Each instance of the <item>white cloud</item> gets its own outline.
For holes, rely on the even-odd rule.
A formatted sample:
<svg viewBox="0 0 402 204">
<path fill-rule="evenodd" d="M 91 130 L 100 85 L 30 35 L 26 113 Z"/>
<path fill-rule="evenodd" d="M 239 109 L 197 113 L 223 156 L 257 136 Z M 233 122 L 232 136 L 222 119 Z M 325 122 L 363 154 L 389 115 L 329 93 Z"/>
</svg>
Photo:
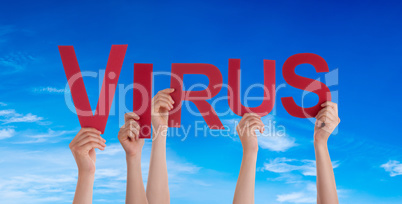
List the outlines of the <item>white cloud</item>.
<svg viewBox="0 0 402 204">
<path fill-rule="evenodd" d="M 10 128 L 5 128 L 7 129 L 0 129 L 0 140 L 3 139 L 9 138 L 14 136 L 15 134 L 15 130 Z"/>
<path fill-rule="evenodd" d="M 260 147 L 264 149 L 268 149 L 272 151 L 282 152 L 286 151 L 292 147 L 299 145 L 295 143 L 295 138 L 291 137 L 287 134 L 286 133 L 286 129 L 284 126 L 280 125 L 277 124 L 273 116 L 269 115 L 262 118 L 262 122 L 263 122 L 265 126 L 265 130 L 261 135 L 258 131 L 257 133 L 259 144 Z"/>
<path fill-rule="evenodd" d="M 15 110 L 11 109 L 7 109 L 9 110 L 0 110 L 0 116 L 6 116 L 13 115 L 17 114 Z"/>
<path fill-rule="evenodd" d="M 311 196 L 312 195 L 307 195 L 306 193 L 302 192 L 294 192 L 294 193 L 278 195 L 277 197 L 277 201 L 282 202 L 299 203 L 316 203 L 316 198 Z"/>
<path fill-rule="evenodd" d="M 0 102 L 0 106 L 7 106 L 7 104 L 3 102 Z"/>
<path fill-rule="evenodd" d="M 393 160 L 391 160 L 386 163 L 381 165 L 381 167 L 385 169 L 385 171 L 389 172 L 391 177 L 398 176 L 398 175 L 402 175 L 402 165 L 399 161 Z"/>
<path fill-rule="evenodd" d="M 35 59 L 32 55 L 25 53 L 19 52 L 16 52 L 0 57 L 0 65 L 3 69 L 2 75 L 3 74 L 10 74 L 15 73 L 21 71 L 29 64 L 34 61 L 35 61 Z"/>
<path fill-rule="evenodd" d="M 70 92 L 68 91 L 70 90 L 62 88 L 48 87 L 43 87 L 41 88 L 37 88 L 33 89 L 33 92 L 38 93 L 47 93 L 64 94 L 66 92 Z"/>
<path fill-rule="evenodd" d="M 0 168 L 0 195 L 2 202 L 11 204 L 16 203 L 64 203 L 69 202 L 71 203 L 74 195 L 77 178 L 77 167 L 67 144 L 62 148 L 49 147 L 42 150 L 29 151 L 15 147 L 0 147 L 0 155 L 8 155 L 0 161 L 2 168 Z M 125 153 L 120 144 L 116 143 L 111 143 L 105 148 L 112 147 L 112 151 L 105 153 L 97 150 L 97 159 L 94 189 L 94 200 L 103 201 L 107 203 L 124 203 L 126 184 L 126 166 Z M 177 197 L 181 198 L 186 197 L 187 199 L 200 200 L 197 196 L 206 189 L 212 192 L 226 192 L 230 200 L 232 189 L 226 189 L 219 190 L 211 187 L 206 180 L 200 178 L 200 172 L 201 168 L 189 162 L 183 161 L 168 149 L 167 152 L 167 160 L 170 190 L 172 200 Z M 141 166 L 144 183 L 147 181 L 151 143 L 146 142 L 143 149 Z"/>
<path fill-rule="evenodd" d="M 272 151 L 283 152 L 284 152 L 291 148 L 292 147 L 297 146 L 297 145 L 294 138 L 287 136 L 259 136 L 258 138 L 259 146 L 264 149 L 268 149 Z"/>
<path fill-rule="evenodd" d="M 47 129 L 49 130 L 45 133 L 33 134 L 21 134 L 24 136 L 23 141 L 18 141 L 13 143 L 18 144 L 25 144 L 40 143 L 47 142 L 54 143 L 58 142 L 63 139 L 66 139 L 61 137 L 69 134 L 75 133 L 78 131 L 74 130 L 65 131 L 67 130 L 61 130 L 55 131 L 51 129 Z"/>
<path fill-rule="evenodd" d="M 305 188 L 301 188 L 299 191 L 283 194 L 281 194 L 277 195 L 277 199 L 275 199 L 279 202 L 294 203 L 317 203 L 317 191 L 316 184 L 310 181 L 304 181 Z M 337 189 L 338 198 L 346 197 L 347 195 L 348 190 L 341 189 Z"/>
<path fill-rule="evenodd" d="M 298 171 L 305 176 L 316 176 L 316 162 L 313 160 L 300 160 L 284 158 L 275 158 L 274 160 L 270 160 L 268 163 L 264 163 L 263 167 L 260 169 L 263 171 L 269 171 L 277 173 L 288 173 L 294 171 Z M 337 168 L 339 166 L 339 162 L 335 161 L 332 162 L 333 168 Z"/>
<path fill-rule="evenodd" d="M 107 146 L 107 148 L 103 151 L 98 152 L 98 155 L 107 155 L 111 156 L 119 154 L 124 153 L 124 150 L 120 144 L 111 144 Z"/>
<path fill-rule="evenodd" d="M 277 201 L 279 202 L 298 203 L 316 203 L 317 199 L 317 193 L 316 184 L 308 181 L 306 182 L 305 183 L 306 187 L 301 190 L 297 192 L 287 193 L 289 194 L 283 194 L 277 195 Z"/>
<path fill-rule="evenodd" d="M 271 151 L 284 152 L 293 147 L 299 145 L 295 142 L 295 138 L 291 137 L 286 134 L 286 129 L 283 125 L 278 125 L 272 115 L 268 115 L 261 118 L 261 119 L 265 126 L 265 130 L 262 134 L 258 131 L 256 131 L 259 146 L 263 149 L 267 149 Z M 222 122 L 231 134 L 237 136 L 236 127 L 240 119 L 230 119 L 222 120 Z"/>
<path fill-rule="evenodd" d="M 43 120 L 43 118 L 32 114 L 30 113 L 29 113 L 25 115 L 17 115 L 10 118 L 9 118 L 2 120 L 5 124 L 10 123 L 27 122 L 35 122 Z"/>
<path fill-rule="evenodd" d="M 43 118 L 36 115 L 34 115 L 30 113 L 24 115 L 24 114 L 17 113 L 14 109 L 8 109 L 6 110 L 0 110 L 0 117 L 1 115 L 2 119 L 0 119 L 3 123 L 4 124 L 12 123 L 29 122 L 35 122 L 42 121 L 43 119 Z"/>
</svg>

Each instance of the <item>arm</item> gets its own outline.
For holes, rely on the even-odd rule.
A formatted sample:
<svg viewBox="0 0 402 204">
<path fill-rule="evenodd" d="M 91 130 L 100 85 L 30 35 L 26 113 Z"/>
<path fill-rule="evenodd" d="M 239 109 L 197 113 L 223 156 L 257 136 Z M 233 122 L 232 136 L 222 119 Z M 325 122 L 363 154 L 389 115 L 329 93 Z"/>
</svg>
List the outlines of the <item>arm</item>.
<svg viewBox="0 0 402 204">
<path fill-rule="evenodd" d="M 330 135 L 336 127 L 339 124 L 340 120 L 338 116 L 338 109 L 336 104 L 332 102 L 326 102 L 322 104 L 323 109 L 316 115 L 317 120 L 315 124 L 314 137 L 314 143 L 316 159 L 317 179 L 317 204 L 339 204 L 338 199 L 334 174 L 330 156 L 328 151 L 327 142 Z"/>
<path fill-rule="evenodd" d="M 168 177 L 166 161 L 166 139 L 167 129 L 168 111 L 172 109 L 174 101 L 169 94 L 173 92 L 173 89 L 164 89 L 166 90 L 159 91 L 153 99 L 152 115 L 153 137 L 150 162 L 149 172 L 146 192 L 148 200 L 150 204 L 163 204 L 170 203 L 170 197 L 168 185 Z"/>
<path fill-rule="evenodd" d="M 125 123 L 120 129 L 118 136 L 118 138 L 124 149 L 126 153 L 127 169 L 127 179 L 126 202 L 128 204 L 148 204 L 145 191 L 142 177 L 141 166 L 141 154 L 144 143 L 144 139 L 139 138 L 140 125 L 135 121 L 140 118 L 134 113 L 125 113 Z"/>
<path fill-rule="evenodd" d="M 92 203 L 93 186 L 94 180 L 95 168 L 96 157 L 95 148 L 102 150 L 104 150 L 106 141 L 100 136 L 101 132 L 95 129 L 91 128 L 82 128 L 77 134 L 70 144 L 69 146 L 71 150 L 77 164 L 78 170 L 78 178 L 77 185 L 74 197 L 73 204 L 87 204 Z"/>
<path fill-rule="evenodd" d="M 258 142 L 255 130 L 259 129 L 261 133 L 264 131 L 264 125 L 261 120 L 259 115 L 251 114 L 245 114 L 236 128 L 240 138 L 243 148 L 243 156 L 239 176 L 237 182 L 233 202 L 235 204 L 250 204 L 254 203 L 255 176 L 256 170 L 256 166 L 258 147 Z"/>
</svg>

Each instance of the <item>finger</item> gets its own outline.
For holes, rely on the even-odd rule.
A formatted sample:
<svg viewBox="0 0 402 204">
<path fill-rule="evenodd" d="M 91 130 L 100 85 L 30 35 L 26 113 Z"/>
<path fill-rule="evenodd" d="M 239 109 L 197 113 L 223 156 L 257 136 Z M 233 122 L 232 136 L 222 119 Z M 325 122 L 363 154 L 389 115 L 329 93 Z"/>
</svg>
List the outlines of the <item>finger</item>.
<svg viewBox="0 0 402 204">
<path fill-rule="evenodd" d="M 169 89 L 165 89 L 158 92 L 159 93 L 167 93 L 168 94 L 174 92 L 175 89 L 171 88 L 167 88 Z"/>
<path fill-rule="evenodd" d="M 126 132 L 127 134 L 129 128 L 125 126 L 127 125 L 126 124 L 124 125 L 120 128 L 118 135 L 118 138 L 120 141 L 125 139 L 126 135 Z"/>
<path fill-rule="evenodd" d="M 81 147 L 84 149 L 88 151 L 95 148 L 102 150 L 103 150 L 106 148 L 100 144 L 96 142 L 90 142 L 85 144 Z"/>
<path fill-rule="evenodd" d="M 169 103 L 161 101 L 157 101 L 159 102 L 156 102 L 155 107 L 155 111 L 158 112 L 159 112 L 161 108 L 164 108 L 168 110 L 171 110 L 171 105 L 170 107 Z"/>
<path fill-rule="evenodd" d="M 161 96 L 162 97 L 160 97 L 156 100 L 157 104 L 158 102 L 167 103 L 170 108 L 173 108 L 173 104 L 169 98 Z"/>
<path fill-rule="evenodd" d="M 138 129 L 140 128 L 140 126 L 138 122 L 133 120 L 129 120 L 131 121 L 128 121 L 129 128 Z"/>
<path fill-rule="evenodd" d="M 157 97 L 159 97 L 155 100 L 162 99 L 163 98 L 168 100 L 169 101 L 170 101 L 173 105 L 174 101 L 170 95 L 168 94 L 158 94 Z"/>
<path fill-rule="evenodd" d="M 96 130 L 98 129 L 92 128 L 81 128 L 79 132 L 77 134 L 76 138 L 78 139 L 85 136 L 85 133 L 90 133 L 99 134 L 100 136 L 101 132 L 101 131 Z"/>
<path fill-rule="evenodd" d="M 262 123 L 260 116 L 253 115 L 249 115 L 246 119 L 245 122 L 258 121 L 260 121 Z"/>
<path fill-rule="evenodd" d="M 89 136 L 83 139 L 76 145 L 81 146 L 82 146 L 86 144 L 87 143 L 92 142 L 96 142 L 100 144 L 105 147 L 106 145 L 101 139 L 96 137 Z"/>
<path fill-rule="evenodd" d="M 240 122 L 240 123 L 244 122 L 243 123 L 247 121 L 248 120 L 250 119 L 248 118 L 255 117 L 260 118 L 260 116 L 256 114 L 252 113 L 245 113 L 242 118 Z"/>
<path fill-rule="evenodd" d="M 136 121 L 132 121 L 130 124 L 130 130 L 136 130 L 134 131 L 139 132 L 140 128 L 140 126 Z"/>
<path fill-rule="evenodd" d="M 333 109 L 329 108 L 326 107 L 326 108 L 321 109 L 318 113 L 316 117 L 317 118 L 323 117 L 322 116 L 322 115 L 326 115 L 331 118 L 333 119 L 337 117 L 336 116 Z"/>
<path fill-rule="evenodd" d="M 255 117 L 260 118 L 262 117 L 255 113 L 245 113 L 243 116 L 243 118 L 247 118 L 246 119 L 250 117 Z"/>
<path fill-rule="evenodd" d="M 130 133 L 130 138 L 134 140 L 139 134 L 139 130 L 135 129 L 129 129 Z"/>
<path fill-rule="evenodd" d="M 322 105 L 321 103 L 321 107 L 329 107 L 333 109 L 337 112 L 337 104 L 333 102 L 329 101 L 324 102 Z"/>
<path fill-rule="evenodd" d="M 171 109 L 172 107 L 173 109 L 173 104 L 170 100 L 169 98 L 159 97 L 161 98 L 159 98 L 155 101 L 160 102 L 167 103 Z"/>
<path fill-rule="evenodd" d="M 128 112 L 130 113 L 127 113 L 124 115 L 125 121 L 126 122 L 131 119 L 135 120 L 139 120 L 140 118 L 138 115 L 133 112 Z"/>
<path fill-rule="evenodd" d="M 251 124 L 252 123 L 257 123 L 261 125 L 264 125 L 260 118 L 255 117 L 251 117 L 253 118 L 250 118 L 247 122 Z"/>
<path fill-rule="evenodd" d="M 336 122 L 332 119 L 324 115 L 323 116 L 317 119 L 316 124 L 317 126 L 322 127 L 322 125 L 323 123 L 328 124 L 330 124 Z"/>
<path fill-rule="evenodd" d="M 252 130 L 258 129 L 260 132 L 261 133 L 263 133 L 264 129 L 264 123 L 263 125 L 262 121 L 254 121 L 251 123 L 250 124 L 251 131 Z"/>
<path fill-rule="evenodd" d="M 88 137 L 93 137 L 98 139 L 103 142 L 106 142 L 106 140 L 102 138 L 99 134 L 91 133 L 84 133 L 84 137 L 82 137 L 76 141 L 76 144 L 78 144 L 84 139 Z"/>
<path fill-rule="evenodd" d="M 256 126 L 257 124 L 259 131 L 260 129 L 261 134 L 262 133 L 264 125 L 260 118 L 259 118 L 255 116 L 254 116 L 252 117 L 251 117 L 246 121 L 245 126 L 247 126 L 251 128 L 253 127 L 254 128 L 253 126 Z"/>
<path fill-rule="evenodd" d="M 81 140 L 89 134 L 91 134 L 100 135 L 101 133 L 101 132 L 94 128 L 81 128 L 81 129 L 77 134 L 75 138 L 74 138 L 70 144 L 72 146 L 73 146 L 78 143 L 77 142 Z"/>
<path fill-rule="evenodd" d="M 137 142 L 140 138 L 139 139 L 140 134 L 139 129 L 136 135 L 135 139 Z"/>
</svg>

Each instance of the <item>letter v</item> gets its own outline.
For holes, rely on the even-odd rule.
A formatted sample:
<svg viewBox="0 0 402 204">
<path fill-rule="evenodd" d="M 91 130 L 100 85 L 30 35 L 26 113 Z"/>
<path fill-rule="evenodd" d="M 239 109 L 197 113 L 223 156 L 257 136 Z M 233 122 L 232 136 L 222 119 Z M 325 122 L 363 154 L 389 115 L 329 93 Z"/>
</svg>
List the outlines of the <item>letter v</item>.
<svg viewBox="0 0 402 204">
<path fill-rule="evenodd" d="M 105 76 L 102 83 L 101 92 L 99 97 L 95 114 L 92 113 L 92 111 L 87 93 L 73 46 L 58 46 L 64 68 L 76 110 L 81 127 L 90 127 L 95 128 L 103 133 L 105 129 L 110 110 L 117 85 L 118 80 L 124 59 L 127 48 L 127 45 L 112 45 L 107 64 Z"/>
</svg>

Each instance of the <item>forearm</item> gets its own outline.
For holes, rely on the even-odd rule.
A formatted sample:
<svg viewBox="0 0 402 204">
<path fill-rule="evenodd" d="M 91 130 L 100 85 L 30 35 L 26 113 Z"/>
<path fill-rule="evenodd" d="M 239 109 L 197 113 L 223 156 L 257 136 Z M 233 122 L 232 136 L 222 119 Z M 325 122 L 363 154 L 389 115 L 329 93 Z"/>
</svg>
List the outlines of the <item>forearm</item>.
<svg viewBox="0 0 402 204">
<path fill-rule="evenodd" d="M 337 204 L 338 202 L 335 179 L 332 165 L 326 142 L 316 142 L 314 143 L 316 159 L 317 179 L 317 204 Z"/>
<path fill-rule="evenodd" d="M 159 204 L 170 203 L 170 200 L 168 184 L 168 177 L 166 159 L 166 130 L 160 130 L 158 131 L 154 131 L 153 138 L 150 162 L 148 179 L 147 184 L 147 189 L 146 193 L 148 200 L 150 204 Z"/>
<path fill-rule="evenodd" d="M 252 153 L 244 152 L 243 156 L 239 175 L 237 183 L 233 201 L 234 204 L 242 204 L 246 203 L 250 204 L 254 203 L 254 196 L 255 180 L 257 153 Z"/>
<path fill-rule="evenodd" d="M 93 188 L 94 178 L 94 173 L 90 173 L 80 172 L 78 174 L 78 179 L 75 193 L 74 197 L 73 204 L 88 204 L 92 203 Z"/>
<path fill-rule="evenodd" d="M 147 204 L 148 202 L 146 196 L 145 190 L 142 177 L 141 164 L 141 154 L 133 156 L 128 156 L 126 157 L 127 165 L 127 181 L 126 202 L 128 204 Z"/>
</svg>

